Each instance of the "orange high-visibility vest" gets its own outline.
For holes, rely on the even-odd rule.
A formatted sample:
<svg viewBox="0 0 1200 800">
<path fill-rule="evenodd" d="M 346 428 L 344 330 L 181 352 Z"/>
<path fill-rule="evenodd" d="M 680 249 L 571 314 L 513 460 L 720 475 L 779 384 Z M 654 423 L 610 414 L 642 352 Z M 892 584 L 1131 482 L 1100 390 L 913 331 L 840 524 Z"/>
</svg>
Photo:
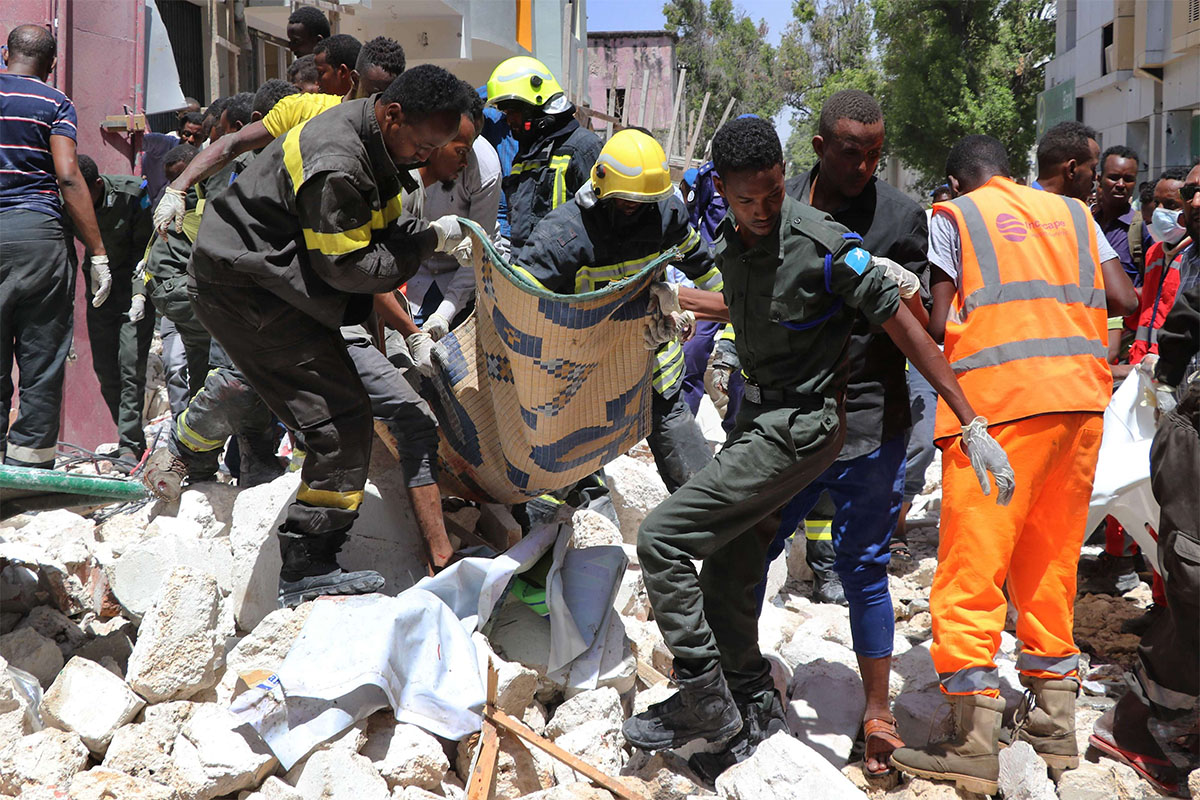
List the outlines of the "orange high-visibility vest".
<svg viewBox="0 0 1200 800">
<path fill-rule="evenodd" d="M 1102 412 L 1110 401 L 1112 376 L 1107 360 L 1107 309 L 1095 229 L 1090 215 L 1081 201 L 1026 187 L 997 175 L 980 188 L 954 200 L 935 205 L 935 213 L 949 214 L 956 222 L 961 240 L 962 266 L 958 291 L 946 326 L 945 355 L 976 412 L 992 424 L 1017 420 L 1045 413 Z M 943 400 L 939 399 L 934 438 L 959 435 L 960 423 Z"/>
</svg>

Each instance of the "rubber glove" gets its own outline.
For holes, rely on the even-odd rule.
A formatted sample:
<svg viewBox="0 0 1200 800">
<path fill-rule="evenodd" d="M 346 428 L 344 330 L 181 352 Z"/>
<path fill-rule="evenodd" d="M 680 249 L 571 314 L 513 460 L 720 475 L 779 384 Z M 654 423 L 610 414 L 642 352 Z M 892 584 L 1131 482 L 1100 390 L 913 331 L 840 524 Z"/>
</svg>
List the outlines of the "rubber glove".
<svg viewBox="0 0 1200 800">
<path fill-rule="evenodd" d="M 1149 383 L 1144 390 L 1144 404 L 1154 407 L 1158 416 L 1169 413 L 1174 410 L 1177 404 L 1174 389 L 1168 385 L 1158 381 L 1155 376 L 1156 368 L 1159 358 L 1158 354 L 1149 353 L 1134 367 L 1136 371 L 1145 377 Z"/>
<path fill-rule="evenodd" d="M 429 317 L 421 327 L 421 331 L 428 334 L 434 342 L 439 340 L 449 332 L 449 321 L 439 314 L 435 313 Z"/>
<path fill-rule="evenodd" d="M 167 186 L 153 214 L 153 224 L 156 231 L 164 236 L 171 226 L 177 232 L 181 231 L 186 208 L 186 192 Z"/>
<path fill-rule="evenodd" d="M 430 227 L 437 233 L 438 241 L 436 248 L 436 252 L 452 253 L 457 246 L 464 240 L 465 234 L 456 215 L 445 215 L 429 223 Z"/>
<path fill-rule="evenodd" d="M 422 375 L 428 378 L 433 378 L 438 372 L 440 366 L 434 362 L 437 355 L 437 346 L 429 334 L 422 331 L 407 336 L 405 341 L 413 361 Z"/>
<path fill-rule="evenodd" d="M 146 295 L 134 295 L 131 301 L 130 307 L 127 313 L 127 316 L 130 322 L 135 323 L 141 321 L 145 316 Z"/>
<path fill-rule="evenodd" d="M 907 299 L 919 293 L 921 286 L 919 276 L 892 260 L 885 257 L 873 256 L 872 261 L 879 267 L 883 268 L 886 276 L 897 285 L 901 298 Z"/>
<path fill-rule="evenodd" d="M 112 280 L 109 268 L 107 255 L 92 255 L 89 260 L 91 277 L 91 287 L 93 296 L 92 307 L 100 307 L 108 297 L 111 289 Z"/>
<path fill-rule="evenodd" d="M 998 505 L 1005 506 L 1011 501 L 1015 487 L 1015 474 L 1009 462 L 1006 452 L 987 431 L 988 421 L 982 417 L 976 417 L 972 422 L 962 428 L 963 443 L 984 495 L 988 497 L 991 493 L 991 488 L 987 473 L 991 472 L 996 482 L 998 492 L 996 500 Z"/>
</svg>

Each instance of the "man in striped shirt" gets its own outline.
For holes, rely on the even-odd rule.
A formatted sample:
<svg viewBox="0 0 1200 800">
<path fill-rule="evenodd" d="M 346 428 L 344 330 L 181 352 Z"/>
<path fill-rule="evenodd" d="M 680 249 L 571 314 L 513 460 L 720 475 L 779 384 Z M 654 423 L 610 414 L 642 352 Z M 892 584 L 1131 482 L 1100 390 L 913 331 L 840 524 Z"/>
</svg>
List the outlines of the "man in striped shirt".
<svg viewBox="0 0 1200 800">
<path fill-rule="evenodd" d="M 99 307 L 108 297 L 111 282 L 106 251 L 97 224 L 90 193 L 79 171 L 76 156 L 76 113 L 70 98 L 45 83 L 55 63 L 56 43 L 45 27 L 24 24 L 13 29 L 7 40 L 7 72 L 0 72 L 0 364 L 3 368 L 0 389 L 0 448 L 5 464 L 52 469 L 55 458 L 65 363 L 71 344 L 73 321 L 74 272 L 69 260 L 62 216 L 64 204 L 79 238 L 87 245 L 94 307 Z M 10 430 L 8 423 L 13 391 L 11 372 L 14 356 L 19 369 L 20 409 Z"/>
</svg>

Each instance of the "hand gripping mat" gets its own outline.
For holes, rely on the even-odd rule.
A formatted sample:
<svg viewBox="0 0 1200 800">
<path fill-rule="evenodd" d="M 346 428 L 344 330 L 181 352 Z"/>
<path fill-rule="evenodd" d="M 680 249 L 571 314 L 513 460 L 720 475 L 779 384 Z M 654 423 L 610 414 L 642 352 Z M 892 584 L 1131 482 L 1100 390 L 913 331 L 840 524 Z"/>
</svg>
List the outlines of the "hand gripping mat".
<svg viewBox="0 0 1200 800">
<path fill-rule="evenodd" d="M 649 433 L 653 354 L 642 345 L 650 284 L 677 253 L 669 250 L 634 276 L 594 292 L 575 295 L 554 294 L 532 284 L 509 265 L 472 221 L 459 219 L 472 237 L 477 303 L 470 317 L 441 340 L 446 352 L 440 371 L 424 392 L 439 420 L 441 474 L 438 481 L 444 492 L 474 500 L 514 504 L 571 485 L 627 451 Z"/>
</svg>

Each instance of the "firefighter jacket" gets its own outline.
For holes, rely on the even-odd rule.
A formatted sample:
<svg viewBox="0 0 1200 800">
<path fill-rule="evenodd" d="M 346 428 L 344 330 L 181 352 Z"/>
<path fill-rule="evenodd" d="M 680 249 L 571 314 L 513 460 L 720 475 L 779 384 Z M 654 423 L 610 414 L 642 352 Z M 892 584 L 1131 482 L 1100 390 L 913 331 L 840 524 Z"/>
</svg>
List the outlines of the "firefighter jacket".
<svg viewBox="0 0 1200 800">
<path fill-rule="evenodd" d="M 572 118 L 563 126 L 523 147 L 514 158 L 510 174 L 503 179 L 503 186 L 511 232 L 510 239 L 513 253 L 519 252 L 531 235 L 536 225 L 553 210 L 568 201 L 590 178 L 590 173 L 603 145 L 594 133 L 583 128 Z"/>
</svg>

